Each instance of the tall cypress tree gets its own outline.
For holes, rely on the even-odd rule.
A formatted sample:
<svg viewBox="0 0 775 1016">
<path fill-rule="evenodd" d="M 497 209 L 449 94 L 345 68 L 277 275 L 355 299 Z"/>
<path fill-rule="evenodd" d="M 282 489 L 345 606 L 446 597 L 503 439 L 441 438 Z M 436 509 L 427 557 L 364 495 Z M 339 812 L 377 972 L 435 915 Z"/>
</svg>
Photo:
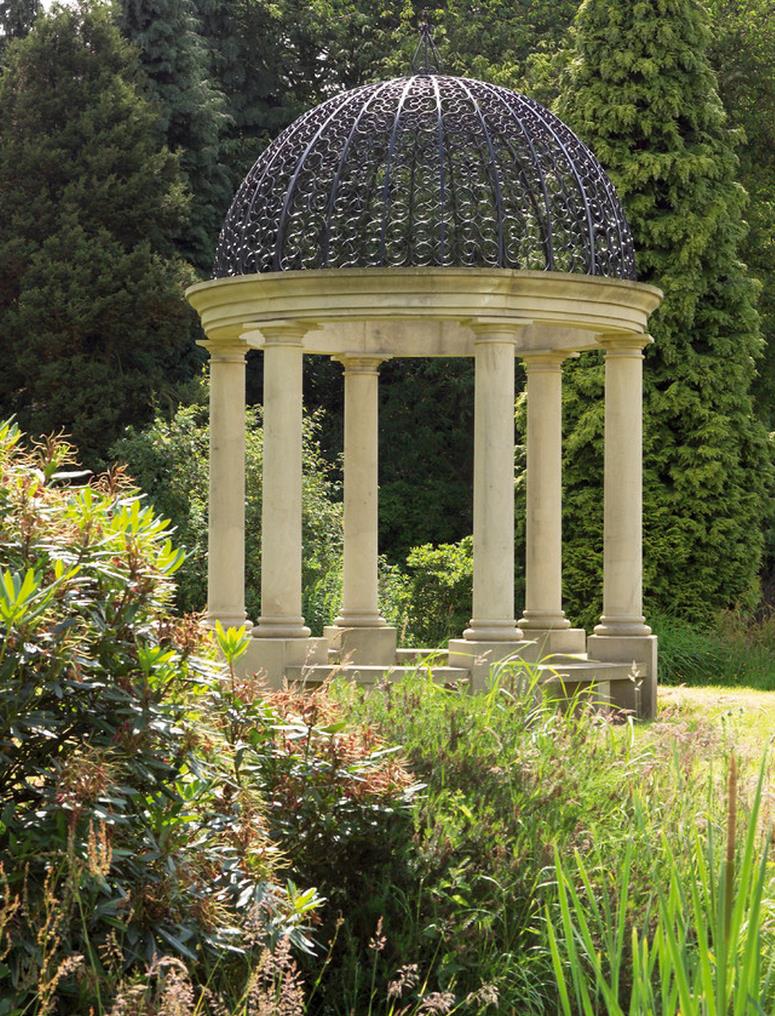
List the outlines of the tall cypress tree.
<svg viewBox="0 0 775 1016">
<path fill-rule="evenodd" d="M 613 4 L 608 0 L 584 0 L 575 23 L 575 56 L 557 109 L 595 153 L 611 175 L 626 208 L 635 239 L 639 280 L 661 286 L 666 296 L 650 327 L 656 343 L 647 351 L 645 367 L 645 584 L 648 606 L 699 621 L 724 607 L 752 607 L 757 602 L 763 516 L 771 476 L 766 433 L 755 417 L 750 393 L 761 344 L 756 304 L 757 288 L 737 255 L 744 232 L 745 194 L 736 182 L 736 156 L 707 55 L 709 29 L 705 10 L 698 0 L 640 0 L 632 4 Z M 600 560 L 603 386 L 601 365 L 585 358 L 566 372 L 566 575 L 572 611 L 589 623 L 599 608 Z"/>
<path fill-rule="evenodd" d="M 143 68 L 148 78 L 151 96 L 158 105 L 160 139 L 180 155 L 180 163 L 191 193 L 190 213 L 178 242 L 183 255 L 203 273 L 211 269 L 215 243 L 232 191 L 228 172 L 221 162 L 221 140 L 228 121 L 224 96 L 211 81 L 208 50 L 201 35 L 197 13 L 192 0 L 120 0 L 120 26 L 125 36 L 138 47 Z"/>
<path fill-rule="evenodd" d="M 177 158 L 156 141 L 156 111 L 137 89 L 141 74 L 134 51 L 121 38 L 106 6 L 85 4 L 39 17 L 28 37 L 9 46 L 7 64 L 0 78 L 0 330 L 5 355 L 0 380 L 0 413 L 16 412 L 25 429 L 35 434 L 64 428 L 74 436 L 90 464 L 98 464 L 125 424 L 141 422 L 152 415 L 154 397 L 174 396 L 176 383 L 194 368 L 193 318 L 182 297 L 182 287 L 194 275 L 175 254 L 173 241 L 187 208 Z"/>
</svg>

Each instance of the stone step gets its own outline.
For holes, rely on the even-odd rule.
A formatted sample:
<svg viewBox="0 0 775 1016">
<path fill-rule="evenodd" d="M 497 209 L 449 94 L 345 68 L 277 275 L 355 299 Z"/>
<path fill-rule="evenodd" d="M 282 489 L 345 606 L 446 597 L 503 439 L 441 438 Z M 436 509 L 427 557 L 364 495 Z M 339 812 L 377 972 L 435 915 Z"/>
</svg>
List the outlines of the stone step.
<svg viewBox="0 0 775 1016">
<path fill-rule="evenodd" d="M 588 655 L 585 651 L 584 653 L 557 653 L 547 654 L 535 662 L 542 666 L 557 667 L 579 663 L 585 663 L 590 661 Z"/>
<path fill-rule="evenodd" d="M 441 649 L 419 648 L 399 648 L 396 652 L 396 662 L 400 665 L 407 665 L 423 663 L 430 658 L 434 664 L 446 665 L 448 658 L 448 651 Z"/>
<path fill-rule="evenodd" d="M 586 659 L 572 658 L 566 661 L 556 661 L 538 664 L 538 668 L 547 683 L 563 683 L 567 684 L 586 683 L 600 681 L 606 682 L 624 680 L 629 680 L 632 668 L 631 664 L 610 663 Z"/>
<path fill-rule="evenodd" d="M 406 660 L 413 653 L 420 657 L 409 664 L 381 665 L 342 665 L 332 659 L 326 664 L 286 667 L 286 676 L 289 681 L 317 685 L 330 678 L 340 676 L 364 685 L 373 685 L 386 681 L 395 682 L 408 675 L 416 673 L 418 665 L 425 659 L 436 656 L 437 651 L 413 650 L 399 651 Z M 571 692 L 576 686 L 594 684 L 602 686 L 614 681 L 630 680 L 631 665 L 601 662 L 575 656 L 569 656 L 535 665 L 540 675 L 542 683 L 560 688 L 564 685 Z M 442 662 L 433 664 L 429 667 L 434 681 L 441 683 L 451 683 L 469 679 L 471 675 L 469 668 L 444 666 L 442 653 Z"/>
<path fill-rule="evenodd" d="M 416 666 L 407 666 L 397 665 L 387 666 L 347 665 L 343 666 L 321 664 L 304 667 L 286 667 L 286 679 L 291 682 L 304 682 L 310 684 L 318 684 L 332 677 L 344 677 L 363 685 L 374 685 L 384 681 L 395 682 L 408 675 L 416 673 Z M 434 681 L 441 683 L 450 683 L 470 678 L 468 669 L 443 666 L 433 666 L 431 670 Z"/>
</svg>

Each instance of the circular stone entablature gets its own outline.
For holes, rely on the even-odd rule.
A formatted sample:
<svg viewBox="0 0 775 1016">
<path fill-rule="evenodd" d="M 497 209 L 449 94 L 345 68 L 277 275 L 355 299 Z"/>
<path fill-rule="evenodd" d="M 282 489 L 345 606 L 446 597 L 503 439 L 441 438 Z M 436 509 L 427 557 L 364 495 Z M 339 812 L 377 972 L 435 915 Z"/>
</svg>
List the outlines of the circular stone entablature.
<svg viewBox="0 0 775 1016">
<path fill-rule="evenodd" d="M 365 351 L 397 355 L 471 355 L 474 322 L 507 322 L 519 327 L 519 348 L 593 348 L 600 334 L 645 332 L 648 316 L 662 298 L 658 289 L 636 283 L 632 238 L 614 187 L 593 154 L 557 117 L 529 98 L 484 82 L 426 72 L 360 87 L 337 95 L 294 121 L 261 155 L 236 194 L 219 239 L 212 280 L 189 288 L 188 297 L 199 312 L 210 341 L 242 339 L 260 347 L 263 327 L 296 321 L 304 325 L 304 346 L 311 352 Z"/>
</svg>

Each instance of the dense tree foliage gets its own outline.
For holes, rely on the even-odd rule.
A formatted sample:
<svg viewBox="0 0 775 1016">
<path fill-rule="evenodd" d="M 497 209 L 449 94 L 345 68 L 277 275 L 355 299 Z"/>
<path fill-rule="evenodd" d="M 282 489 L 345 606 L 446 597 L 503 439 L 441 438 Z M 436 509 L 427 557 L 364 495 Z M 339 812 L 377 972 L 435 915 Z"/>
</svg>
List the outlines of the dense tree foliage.
<svg viewBox="0 0 775 1016">
<path fill-rule="evenodd" d="M 741 249 L 744 260 L 762 284 L 759 306 L 765 350 L 755 387 L 759 411 L 769 429 L 775 427 L 775 304 L 775 74 L 772 69 L 775 50 L 775 0 L 708 0 L 714 16 L 714 30 L 710 51 L 719 79 L 720 92 L 732 125 L 743 133 L 737 149 L 740 161 L 738 175 L 750 198 L 745 212 L 750 228 L 742 243 Z"/>
<path fill-rule="evenodd" d="M 13 39 L 22 38 L 28 33 L 35 19 L 40 12 L 42 7 L 41 0 L 0 0 L 0 59 L 8 42 Z"/>
<path fill-rule="evenodd" d="M 4 369 L 0 378 L 0 402 L 36 434 L 65 428 L 78 438 L 88 462 L 95 463 L 127 424 L 150 416 L 153 398 L 171 395 L 193 356 L 192 317 L 180 295 L 192 272 L 175 252 L 174 241 L 187 206 L 176 157 L 156 142 L 154 108 L 139 94 L 137 62 L 103 8 L 84 6 L 39 18 L 31 35 L 12 46 L 0 82 L 0 323 L 4 346 Z"/>
<path fill-rule="evenodd" d="M 645 506 L 646 584 L 652 606 L 700 619 L 722 606 L 755 606 L 765 494 L 770 477 L 766 434 L 754 416 L 750 391 L 762 345 L 756 308 L 756 287 L 739 259 L 746 196 L 735 180 L 737 161 L 707 53 L 711 33 L 705 13 L 697 0 L 674 0 L 613 6 L 604 0 L 586 0 L 577 16 L 574 58 L 558 109 L 607 166 L 625 204 L 634 235 L 640 281 L 657 283 L 665 292 L 664 303 L 651 322 L 655 343 L 646 353 Z M 599 565 L 589 550 L 599 526 L 599 478 L 601 473 L 602 377 L 600 365 L 584 363 L 570 370 L 566 408 L 571 433 L 566 456 L 569 588 L 576 613 L 592 601 L 590 580 Z"/>
<path fill-rule="evenodd" d="M 230 179 L 221 160 L 221 136 L 226 127 L 225 99 L 210 80 L 207 49 L 199 31 L 199 26 L 192 0 L 121 0 L 120 27 L 125 36 L 138 47 L 144 72 L 148 80 L 150 97 L 155 100 L 160 116 L 158 121 L 159 141 L 180 154 L 180 164 L 191 195 L 190 209 L 179 240 L 180 253 L 201 271 L 209 273 L 218 232 L 232 191 Z"/>
<path fill-rule="evenodd" d="M 702 604 L 753 603 L 757 547 L 740 548 L 737 533 L 757 531 L 762 494 L 761 437 L 748 419 L 751 364 L 758 356 L 752 277 L 762 281 L 759 309 L 765 349 L 754 384 L 759 415 L 771 426 L 775 338 L 773 287 L 775 92 L 772 71 L 774 0 L 652 0 L 634 5 L 545 0 L 421 3 L 342 0 L 128 0 L 62 13 L 41 11 L 38 0 L 0 0 L 0 61 L 5 63 L 0 165 L 0 320 L 8 352 L 0 389 L 0 406 L 37 431 L 64 426 L 76 434 L 88 460 L 97 461 L 125 425 L 147 421 L 154 401 L 169 412 L 196 363 L 182 284 L 208 270 L 221 216 L 244 174 L 266 144 L 300 113 L 342 88 L 409 70 L 420 20 L 431 18 L 442 70 L 493 80 L 551 103 L 563 89 L 562 112 L 590 143 L 621 189 L 636 231 L 642 277 L 664 285 L 669 297 L 655 324 L 657 347 L 648 354 L 649 488 L 667 492 L 650 505 L 649 576 L 659 574 L 656 603 L 663 606 L 676 574 L 696 576 L 672 605 L 695 617 Z M 473 368 L 469 361 L 392 361 L 381 369 L 381 540 L 388 559 L 401 565 L 412 545 L 456 542 L 471 532 Z M 580 364 L 567 393 L 568 524 L 586 553 L 567 555 L 571 606 L 592 621 L 599 591 L 600 499 L 591 478 L 600 469 L 600 372 Z M 307 407 L 321 410 L 319 446 L 336 470 L 342 442 L 341 368 L 313 356 L 304 364 Z M 707 549 L 722 537 L 731 542 L 729 573 L 707 574 L 699 560 L 675 552 L 699 540 Z M 248 399 L 261 402 L 261 359 L 249 362 Z M 730 120 L 725 128 L 711 64 Z M 725 511 L 712 520 L 705 515 L 721 497 Z M 121 46 L 110 25 L 115 24 L 136 50 Z M 735 179 L 751 194 L 745 204 Z M 63 392 L 63 373 L 75 382 Z"/>
</svg>

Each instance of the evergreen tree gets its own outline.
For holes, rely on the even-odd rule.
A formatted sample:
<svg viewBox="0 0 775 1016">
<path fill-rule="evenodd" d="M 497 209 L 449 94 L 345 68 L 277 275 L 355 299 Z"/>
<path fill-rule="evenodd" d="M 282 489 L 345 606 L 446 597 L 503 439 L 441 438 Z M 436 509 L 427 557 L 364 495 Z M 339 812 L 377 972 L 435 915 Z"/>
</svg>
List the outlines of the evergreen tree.
<svg viewBox="0 0 775 1016">
<path fill-rule="evenodd" d="M 392 33 L 399 24 L 399 11 L 385 0 L 378 4 L 364 0 L 319 0 L 314 5 L 302 0 L 194 0 L 203 38 L 207 41 L 212 78 L 227 99 L 228 122 L 222 154 L 231 176 L 232 189 L 237 187 L 263 147 L 296 117 L 337 90 L 353 87 L 377 75 L 394 43 Z"/>
<path fill-rule="evenodd" d="M 197 15 L 208 50 L 210 73 L 216 86 L 225 97 L 228 116 L 222 139 L 222 161 L 229 176 L 229 189 L 233 194 L 262 149 L 315 99 L 300 103 L 290 84 L 287 33 L 290 29 L 282 4 L 269 3 L 264 0 L 195 0 Z"/>
<path fill-rule="evenodd" d="M 566 43 L 568 31 L 579 4 L 579 0 L 530 0 L 520 3 L 509 0 L 484 0 L 473 9 L 467 0 L 447 0 L 446 9 L 439 19 L 437 32 L 444 65 L 454 73 L 462 73 L 519 90 L 525 90 L 528 81 L 534 85 L 531 65 L 537 60 L 542 64 Z"/>
<path fill-rule="evenodd" d="M 647 351 L 645 367 L 645 585 L 648 609 L 674 612 L 699 622 L 719 608 L 756 605 L 764 508 L 771 476 L 766 435 L 754 415 L 750 392 L 761 347 L 755 285 L 739 260 L 745 195 L 735 180 L 737 161 L 708 57 L 709 31 L 705 9 L 695 0 L 641 0 L 633 4 L 612 4 L 607 0 L 585 0 L 576 20 L 575 53 L 558 110 L 608 169 L 626 208 L 635 239 L 639 280 L 662 287 L 666 299 L 650 325 L 656 343 Z M 602 366 L 586 357 L 566 371 L 566 576 L 571 612 L 589 623 L 599 610 L 600 570 L 603 385 Z"/>
<path fill-rule="evenodd" d="M 140 71 L 134 52 L 121 38 L 106 7 L 88 4 L 40 16 L 28 37 L 11 45 L 0 83 L 0 328 L 4 345 L 4 369 L 0 376 L 1 414 L 16 412 L 25 428 L 35 434 L 65 428 L 83 449 L 90 464 L 97 464 L 127 423 L 142 421 L 152 415 L 154 397 L 174 394 L 175 384 L 193 370 L 192 316 L 180 293 L 193 274 L 175 255 L 173 241 L 187 206 L 176 157 L 156 142 L 154 107 L 139 92 Z"/>
<path fill-rule="evenodd" d="M 139 48 L 141 63 L 150 83 L 150 95 L 156 102 L 161 115 L 158 122 L 160 138 L 173 151 L 180 153 L 180 163 L 191 193 L 190 213 L 179 242 L 181 253 L 202 272 L 210 273 L 215 244 L 232 192 L 231 182 L 226 168 L 222 165 L 220 147 L 227 120 L 224 97 L 211 81 L 207 47 L 199 33 L 199 25 L 193 0 L 120 0 L 120 25 L 125 36 Z"/>
<path fill-rule="evenodd" d="M 28 33 L 35 19 L 41 10 L 41 0 L 0 0 L 0 61 L 7 45 L 13 39 L 22 38 Z"/>
<path fill-rule="evenodd" d="M 711 55 L 719 76 L 720 91 L 732 125 L 744 131 L 744 142 L 740 148 L 740 179 L 751 197 L 747 213 L 750 227 L 742 248 L 743 258 L 763 285 L 759 306 L 766 349 L 755 388 L 760 415 L 769 429 L 775 428 L 775 74 L 772 67 L 775 54 L 775 0 L 708 0 L 713 17 L 713 38 Z"/>
</svg>

